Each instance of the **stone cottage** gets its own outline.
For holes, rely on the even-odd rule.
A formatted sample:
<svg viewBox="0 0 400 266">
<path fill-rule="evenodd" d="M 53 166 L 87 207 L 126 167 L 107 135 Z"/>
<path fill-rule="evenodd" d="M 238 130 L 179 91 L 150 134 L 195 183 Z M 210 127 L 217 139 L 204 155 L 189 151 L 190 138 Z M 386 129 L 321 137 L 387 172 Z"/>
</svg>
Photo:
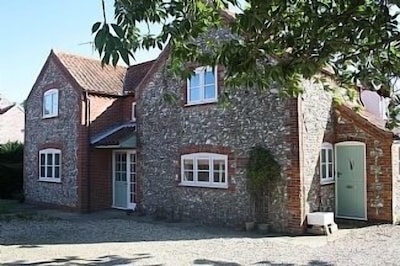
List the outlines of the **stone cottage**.
<svg viewBox="0 0 400 266">
<path fill-rule="evenodd" d="M 231 107 L 225 108 L 218 104 L 221 94 L 225 92 L 223 66 L 198 66 L 188 80 L 171 76 L 167 70 L 169 50 L 165 49 L 157 59 L 126 68 L 106 66 L 102 69 L 99 61 L 52 51 L 27 98 L 25 150 L 25 194 L 28 201 L 81 211 L 91 211 L 108 208 L 128 210 L 138 208 L 150 214 L 169 215 L 175 218 L 190 219 L 205 223 L 239 225 L 254 218 L 251 209 L 252 204 L 246 182 L 246 169 L 250 151 L 256 146 L 262 146 L 271 151 L 281 167 L 280 177 L 267 200 L 265 211 L 261 215 L 276 231 L 303 232 L 307 213 L 318 211 L 334 211 L 336 217 L 368 221 L 397 222 L 400 209 L 399 196 L 399 145 L 393 132 L 386 129 L 383 114 L 366 109 L 358 113 L 346 105 L 333 107 L 331 95 L 320 86 L 304 80 L 304 94 L 296 98 L 280 99 L 275 88 L 265 91 L 243 88 L 229 91 Z M 166 92 L 179 100 L 171 103 L 165 100 Z"/>
</svg>

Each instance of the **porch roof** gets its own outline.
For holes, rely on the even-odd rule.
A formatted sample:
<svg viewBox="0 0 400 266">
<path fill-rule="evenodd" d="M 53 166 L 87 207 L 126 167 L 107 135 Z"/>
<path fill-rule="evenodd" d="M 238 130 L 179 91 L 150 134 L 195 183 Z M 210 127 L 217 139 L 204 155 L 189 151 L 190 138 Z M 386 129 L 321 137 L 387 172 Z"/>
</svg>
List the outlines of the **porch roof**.
<svg viewBox="0 0 400 266">
<path fill-rule="evenodd" d="M 109 130 L 100 136 L 95 139 L 92 139 L 92 144 L 97 148 L 126 148 L 133 149 L 137 147 L 137 140 L 135 128 L 135 124 L 126 124 Z"/>
</svg>

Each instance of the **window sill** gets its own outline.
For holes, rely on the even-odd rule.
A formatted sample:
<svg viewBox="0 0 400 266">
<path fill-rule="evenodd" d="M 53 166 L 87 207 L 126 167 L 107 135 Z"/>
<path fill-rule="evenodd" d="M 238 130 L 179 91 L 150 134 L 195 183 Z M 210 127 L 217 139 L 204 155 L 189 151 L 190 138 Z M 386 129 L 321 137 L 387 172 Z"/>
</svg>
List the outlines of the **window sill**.
<svg viewBox="0 0 400 266">
<path fill-rule="evenodd" d="M 335 180 L 331 180 L 327 181 L 322 181 L 321 180 L 320 185 L 328 185 L 336 183 L 335 182 Z"/>
<path fill-rule="evenodd" d="M 214 104 L 215 104 L 219 101 L 216 99 L 214 100 L 207 101 L 195 102 L 187 103 L 183 106 L 185 107 L 196 106 L 201 105 Z"/>
<path fill-rule="evenodd" d="M 228 189 L 228 184 L 220 184 L 222 185 L 215 184 L 203 183 L 205 184 L 199 183 L 194 183 L 182 182 L 177 185 L 184 187 L 191 187 L 208 188 L 213 188 L 224 189 Z"/>
<path fill-rule="evenodd" d="M 42 119 L 54 118 L 58 117 L 58 114 L 54 114 L 56 115 L 44 115 L 43 114 Z"/>
<path fill-rule="evenodd" d="M 39 178 L 39 182 L 43 182 L 54 183 L 61 183 L 61 179 L 49 178 Z"/>
</svg>

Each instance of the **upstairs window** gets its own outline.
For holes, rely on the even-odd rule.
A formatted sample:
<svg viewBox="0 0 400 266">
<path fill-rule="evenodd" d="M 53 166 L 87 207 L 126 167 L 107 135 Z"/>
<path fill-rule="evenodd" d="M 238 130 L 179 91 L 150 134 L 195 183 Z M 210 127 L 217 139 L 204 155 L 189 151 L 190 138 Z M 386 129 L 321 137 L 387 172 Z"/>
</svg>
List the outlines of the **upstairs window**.
<svg viewBox="0 0 400 266">
<path fill-rule="evenodd" d="M 321 148 L 320 159 L 320 180 L 321 184 L 325 184 L 334 182 L 333 157 L 333 148 L 332 144 L 328 143 L 323 143 Z"/>
<path fill-rule="evenodd" d="M 46 91 L 43 96 L 43 118 L 47 118 L 54 117 L 58 116 L 58 98 L 59 91 L 56 89 L 53 89 Z"/>
<path fill-rule="evenodd" d="M 217 67 L 212 67 L 206 66 L 208 67 L 199 67 L 195 69 L 191 77 L 187 81 L 187 104 L 190 105 L 215 102 L 217 101 Z"/>
<path fill-rule="evenodd" d="M 186 154 L 181 157 L 181 185 L 205 187 L 226 188 L 228 187 L 227 176 L 227 155 L 218 154 L 210 153 L 195 153 L 193 154 Z"/>
<path fill-rule="evenodd" d="M 39 181 L 56 182 L 61 182 L 61 151 L 58 149 L 45 149 L 39 151 Z"/>
</svg>

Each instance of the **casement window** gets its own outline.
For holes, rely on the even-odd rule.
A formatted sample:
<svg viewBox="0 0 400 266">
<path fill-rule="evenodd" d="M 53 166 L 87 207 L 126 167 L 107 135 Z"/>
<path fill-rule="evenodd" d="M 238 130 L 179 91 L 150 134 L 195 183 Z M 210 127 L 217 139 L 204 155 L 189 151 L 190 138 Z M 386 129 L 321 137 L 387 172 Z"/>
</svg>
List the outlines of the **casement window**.
<svg viewBox="0 0 400 266">
<path fill-rule="evenodd" d="M 58 149 L 45 149 L 39 151 L 39 181 L 56 182 L 61 182 L 61 151 Z"/>
<path fill-rule="evenodd" d="M 217 100 L 217 67 L 212 67 L 206 66 L 208 67 L 199 67 L 195 69 L 191 77 L 187 81 L 187 104 L 191 105 L 216 102 Z"/>
<path fill-rule="evenodd" d="M 227 155 L 218 154 L 210 153 L 195 153 L 191 154 L 181 155 L 181 185 L 190 186 L 224 188 L 228 188 L 228 170 Z"/>
<path fill-rule="evenodd" d="M 46 91 L 43 95 L 43 118 L 47 118 L 54 117 L 58 116 L 58 99 L 59 93 L 58 89 L 53 89 Z"/>
<path fill-rule="evenodd" d="M 136 103 L 134 103 L 136 102 L 132 103 L 131 116 L 131 121 L 136 121 Z"/>
<path fill-rule="evenodd" d="M 334 177 L 333 152 L 333 148 L 332 144 L 328 143 L 323 143 L 321 148 L 320 157 L 320 180 L 321 184 L 326 184 L 334 182 Z"/>
</svg>

